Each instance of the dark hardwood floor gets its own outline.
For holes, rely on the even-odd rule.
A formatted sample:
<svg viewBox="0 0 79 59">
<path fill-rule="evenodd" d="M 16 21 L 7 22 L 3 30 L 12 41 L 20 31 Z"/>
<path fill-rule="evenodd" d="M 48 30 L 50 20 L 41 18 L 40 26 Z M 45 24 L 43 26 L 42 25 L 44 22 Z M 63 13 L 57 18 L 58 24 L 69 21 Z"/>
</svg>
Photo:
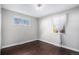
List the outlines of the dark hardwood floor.
<svg viewBox="0 0 79 59">
<path fill-rule="evenodd" d="M 1 55 L 79 55 L 79 52 L 77 52 L 63 48 L 54 46 L 54 45 L 49 44 L 38 40 L 31 42 L 20 45 L 15 46 L 2 49 L 1 50 Z"/>
</svg>

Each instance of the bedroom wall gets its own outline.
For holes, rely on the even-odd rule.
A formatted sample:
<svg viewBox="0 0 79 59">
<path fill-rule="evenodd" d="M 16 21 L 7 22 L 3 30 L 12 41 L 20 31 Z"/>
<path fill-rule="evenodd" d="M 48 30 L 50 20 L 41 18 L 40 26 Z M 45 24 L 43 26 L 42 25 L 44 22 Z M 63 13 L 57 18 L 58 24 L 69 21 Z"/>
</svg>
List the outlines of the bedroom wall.
<svg viewBox="0 0 79 59">
<path fill-rule="evenodd" d="M 67 47 L 74 50 L 79 52 L 79 7 L 76 8 L 72 10 L 73 11 L 68 12 L 68 22 L 66 27 L 66 31 L 63 42 L 63 46 L 66 47 Z"/>
<path fill-rule="evenodd" d="M 1 4 L 0 6 L 0 50 L 1 48 Z"/>
<path fill-rule="evenodd" d="M 33 17 L 32 17 L 22 14 L 12 11 L 6 9 L 2 9 L 2 48 L 8 47 L 20 44 L 26 43 L 32 41 L 37 40 L 37 19 Z M 22 25 L 18 25 L 13 22 L 13 18 L 14 16 L 27 19 L 31 20 L 31 25 L 27 26 Z"/>
<path fill-rule="evenodd" d="M 57 45 L 58 47 L 60 45 L 60 41 L 59 37 L 61 37 L 57 34 L 59 33 L 54 33 L 52 27 L 53 27 L 52 23 L 54 23 L 52 21 L 53 17 L 51 16 L 43 18 L 42 17 L 39 21 L 39 25 L 40 29 L 39 27 L 40 31 L 40 39 L 39 40 L 53 44 Z"/>
<path fill-rule="evenodd" d="M 59 46 L 60 46 L 60 38 L 59 34 L 55 33 L 52 32 L 51 23 L 53 21 L 51 21 L 53 18 L 53 16 L 64 14 L 63 15 L 65 14 L 67 17 L 66 18 L 67 22 L 65 31 L 66 31 L 64 35 L 63 33 L 63 41 L 62 46 L 65 48 L 71 49 L 75 51 L 78 51 L 79 53 L 79 45 L 78 47 L 79 43 L 79 22 L 78 24 L 79 20 L 79 7 L 74 7 L 76 8 L 73 8 L 69 10 L 64 11 L 59 13 L 53 14 L 42 18 L 41 17 L 39 22 L 40 30 L 40 39 L 38 40 L 42 40 L 51 44 L 53 44 Z"/>
</svg>

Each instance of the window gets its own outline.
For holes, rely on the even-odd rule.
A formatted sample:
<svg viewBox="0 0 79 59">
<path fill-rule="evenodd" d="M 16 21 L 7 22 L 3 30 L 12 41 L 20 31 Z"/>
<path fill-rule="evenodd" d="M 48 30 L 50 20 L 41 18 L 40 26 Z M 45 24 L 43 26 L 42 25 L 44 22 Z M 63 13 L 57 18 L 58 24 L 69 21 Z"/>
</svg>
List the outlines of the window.
<svg viewBox="0 0 79 59">
<path fill-rule="evenodd" d="M 26 25 L 30 25 L 31 24 L 31 20 L 22 18 L 14 17 L 14 19 L 13 19 L 15 24 Z"/>
</svg>

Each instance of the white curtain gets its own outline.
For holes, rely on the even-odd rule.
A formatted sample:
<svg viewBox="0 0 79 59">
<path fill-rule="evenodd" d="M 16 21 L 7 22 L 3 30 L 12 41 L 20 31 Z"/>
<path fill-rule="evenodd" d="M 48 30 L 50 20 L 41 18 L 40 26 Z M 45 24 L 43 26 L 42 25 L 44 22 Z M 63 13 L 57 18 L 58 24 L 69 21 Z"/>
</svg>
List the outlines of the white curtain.
<svg viewBox="0 0 79 59">
<path fill-rule="evenodd" d="M 65 27 L 66 21 L 66 15 L 65 14 L 63 15 L 58 15 L 53 17 L 53 24 L 56 26 L 56 30 L 60 32 L 63 28 L 64 25 Z"/>
</svg>

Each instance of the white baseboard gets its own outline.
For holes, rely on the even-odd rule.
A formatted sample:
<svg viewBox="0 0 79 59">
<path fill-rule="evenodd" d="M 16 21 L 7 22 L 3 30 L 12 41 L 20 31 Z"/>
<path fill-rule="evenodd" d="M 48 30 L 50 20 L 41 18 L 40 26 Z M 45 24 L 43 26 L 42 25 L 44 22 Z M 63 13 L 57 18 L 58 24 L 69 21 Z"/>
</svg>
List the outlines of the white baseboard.
<svg viewBox="0 0 79 59">
<path fill-rule="evenodd" d="M 1 49 L 9 47 L 18 45 L 30 42 L 37 40 L 38 39 L 34 39 L 34 40 L 25 41 L 21 42 L 8 45 L 2 46 Z"/>
<path fill-rule="evenodd" d="M 39 40 L 41 41 L 54 45 L 58 47 L 62 47 L 73 51 L 79 52 L 79 50 L 77 49 L 72 48 L 67 46 L 62 45 L 62 46 L 59 44 L 54 43 L 46 41 L 47 40 Z"/>
<path fill-rule="evenodd" d="M 31 40 L 22 42 L 12 44 L 4 46 L 3 45 L 1 49 L 4 48 L 5 48 L 13 46 L 22 44 L 30 42 L 37 40 L 36 38 L 35 40 Z M 42 40 L 38 39 L 41 41 L 54 45 L 58 47 L 61 47 L 61 45 L 59 44 L 54 43 L 46 41 L 47 40 Z M 62 47 L 68 49 L 78 52 L 79 52 L 79 50 L 77 49 L 72 48 L 67 46 L 62 45 Z"/>
<path fill-rule="evenodd" d="M 69 49 L 73 51 L 79 52 L 79 50 L 77 49 L 72 48 L 67 46 L 62 45 L 63 48 Z"/>
<path fill-rule="evenodd" d="M 41 41 L 54 45 L 58 47 L 62 47 L 61 46 L 60 44 L 56 44 L 45 40 L 39 40 Z"/>
</svg>

